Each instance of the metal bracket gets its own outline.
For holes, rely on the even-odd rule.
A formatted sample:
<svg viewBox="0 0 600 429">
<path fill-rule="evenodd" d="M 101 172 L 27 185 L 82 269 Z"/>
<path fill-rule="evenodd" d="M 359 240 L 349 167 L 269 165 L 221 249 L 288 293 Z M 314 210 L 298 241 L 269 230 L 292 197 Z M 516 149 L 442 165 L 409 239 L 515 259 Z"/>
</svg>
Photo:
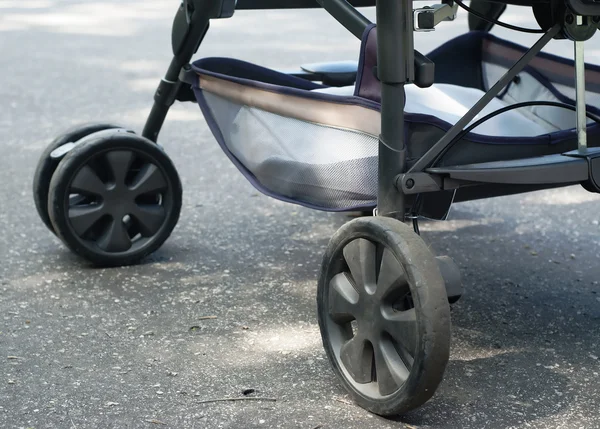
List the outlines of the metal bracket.
<svg viewBox="0 0 600 429">
<path fill-rule="evenodd" d="M 590 192 L 600 193 L 600 149 L 596 148 L 590 148 L 583 152 L 580 149 L 569 152 L 563 154 L 564 156 L 582 159 L 586 159 L 588 166 L 588 180 L 582 183 L 583 187 Z"/>
<path fill-rule="evenodd" d="M 588 146 L 587 141 L 586 93 L 585 72 L 584 45 L 584 41 L 575 40 L 574 43 L 575 67 L 576 97 L 576 125 L 578 141 L 578 149 L 581 154 L 587 153 Z M 583 26 L 583 17 L 579 15 L 576 18 L 576 24 L 579 26 Z"/>
<path fill-rule="evenodd" d="M 424 172 L 417 172 L 419 173 L 403 174 L 397 176 L 395 181 L 397 189 L 404 193 L 406 195 L 430 192 L 434 192 L 443 190 L 443 183 L 441 177 Z"/>
<path fill-rule="evenodd" d="M 439 5 L 427 6 L 420 8 L 414 10 L 414 31 L 419 32 L 426 32 L 435 31 L 435 27 L 440 23 L 444 21 L 453 21 L 456 17 L 458 5 L 454 4 L 453 5 L 447 4 L 437 4 Z"/>
</svg>

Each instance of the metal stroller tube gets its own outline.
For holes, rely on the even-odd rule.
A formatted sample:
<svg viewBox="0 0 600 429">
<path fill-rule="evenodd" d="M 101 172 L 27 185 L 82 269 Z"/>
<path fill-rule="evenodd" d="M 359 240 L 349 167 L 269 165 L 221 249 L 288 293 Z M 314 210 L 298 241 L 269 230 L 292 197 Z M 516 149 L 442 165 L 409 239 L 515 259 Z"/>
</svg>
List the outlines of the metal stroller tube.
<svg viewBox="0 0 600 429">
<path fill-rule="evenodd" d="M 576 82 L 576 100 L 577 122 L 578 150 L 581 154 L 585 154 L 587 151 L 587 134 L 586 125 L 587 119 L 586 115 L 585 78 L 584 41 L 574 41 L 575 51 L 575 60 Z M 582 18 L 581 16 L 577 16 L 578 20 Z"/>
</svg>

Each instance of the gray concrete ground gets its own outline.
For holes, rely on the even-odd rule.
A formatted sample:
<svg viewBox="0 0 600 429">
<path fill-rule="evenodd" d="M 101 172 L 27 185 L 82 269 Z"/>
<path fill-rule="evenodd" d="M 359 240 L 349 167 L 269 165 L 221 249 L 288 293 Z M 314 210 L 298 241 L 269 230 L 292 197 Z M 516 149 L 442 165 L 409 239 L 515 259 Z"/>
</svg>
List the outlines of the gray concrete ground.
<svg viewBox="0 0 600 429">
<path fill-rule="evenodd" d="M 170 25 L 176 1 L 143 0 L 119 1 L 0 0 L 0 12 L 0 368 L 0 428 L 307 428 L 600 428 L 600 314 L 598 197 L 576 188 L 456 205 L 448 222 L 422 225 L 425 239 L 439 252 L 452 255 L 462 268 L 467 294 L 453 309 L 452 356 L 444 382 L 435 398 L 421 409 L 396 421 L 380 419 L 351 404 L 335 379 L 321 347 L 315 312 L 316 280 L 321 254 L 331 234 L 349 218 L 283 204 L 258 194 L 237 172 L 215 144 L 196 105 L 175 106 L 160 139 L 176 162 L 185 187 L 182 220 L 169 242 L 144 264 L 129 268 L 93 270 L 71 255 L 37 219 L 30 192 L 34 168 L 42 148 L 65 126 L 84 121 L 117 120 L 140 129 L 151 104 L 153 90 L 168 63 Z M 215 23 L 199 55 L 229 55 L 271 66 L 286 67 L 309 61 L 356 58 L 358 44 L 321 11 L 240 13 L 232 20 Z M 464 17 L 432 35 L 418 34 L 417 45 L 424 52 L 466 29 Z M 256 389 L 255 396 L 274 398 L 275 402 L 200 403 L 208 399 L 242 396 L 242 389 Z M 515 8 L 505 18 L 524 25 L 531 24 L 529 13 Z M 570 56 L 571 46 L 560 42 L 553 49 Z M 502 32 L 527 44 L 534 38 Z M 598 50 L 591 50 L 590 59 L 597 60 Z"/>
</svg>

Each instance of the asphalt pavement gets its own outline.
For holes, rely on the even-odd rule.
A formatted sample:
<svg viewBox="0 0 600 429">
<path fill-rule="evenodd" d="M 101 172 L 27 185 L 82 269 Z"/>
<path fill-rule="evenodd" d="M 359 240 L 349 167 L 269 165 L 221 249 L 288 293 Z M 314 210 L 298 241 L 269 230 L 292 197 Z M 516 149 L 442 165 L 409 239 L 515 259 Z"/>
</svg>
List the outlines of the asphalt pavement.
<svg viewBox="0 0 600 429">
<path fill-rule="evenodd" d="M 165 246 L 139 266 L 94 270 L 68 252 L 37 218 L 30 187 L 39 153 L 58 132 L 78 122 L 115 120 L 140 130 L 151 105 L 153 92 L 170 59 L 170 26 L 178 1 L 144 0 L 116 1 L 0 0 L 0 428 L 341 428 L 439 428 L 474 429 L 543 428 L 600 428 L 600 231 L 598 211 L 600 197 L 577 187 L 455 205 L 449 221 L 422 224 L 423 237 L 438 253 L 451 255 L 461 267 L 467 294 L 452 309 L 452 354 L 444 382 L 435 397 L 423 408 L 395 420 L 381 419 L 352 404 L 335 378 L 323 351 L 316 319 L 316 282 L 321 256 L 330 236 L 350 217 L 313 211 L 267 198 L 252 188 L 225 157 L 210 133 L 196 104 L 175 105 L 159 139 L 175 162 L 184 184 L 184 202 L 180 223 Z M 357 59 L 359 43 L 321 10 L 240 12 L 232 19 L 214 23 L 198 56 L 231 56 L 273 67 L 290 67 L 313 61 Z M 417 47 L 424 52 L 467 30 L 463 13 L 457 22 L 443 24 L 436 33 L 417 35 Z M 503 18 L 522 25 L 532 25 L 530 13 L 515 7 Z M 500 31 L 496 34 L 527 45 L 536 38 Z M 558 41 L 550 50 L 572 57 L 572 45 Z M 217 399 L 245 396 L 256 399 L 233 402 L 205 402 Z M 600 52 L 590 46 L 588 60 L 600 63 Z"/>
</svg>

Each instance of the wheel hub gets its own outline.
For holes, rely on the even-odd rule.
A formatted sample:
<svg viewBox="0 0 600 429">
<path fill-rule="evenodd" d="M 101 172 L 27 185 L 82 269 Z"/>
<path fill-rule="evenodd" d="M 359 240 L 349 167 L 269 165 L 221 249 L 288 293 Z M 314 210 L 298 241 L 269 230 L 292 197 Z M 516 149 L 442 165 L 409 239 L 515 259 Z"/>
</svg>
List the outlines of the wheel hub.
<svg viewBox="0 0 600 429">
<path fill-rule="evenodd" d="M 359 293 L 359 300 L 356 306 L 356 309 L 352 315 L 355 318 L 357 327 L 356 332 L 363 334 L 368 340 L 370 336 L 378 337 L 384 334 L 392 319 L 393 315 L 393 311 L 390 305 L 386 302 L 381 300 L 381 297 L 376 293 L 372 294 L 367 291 L 367 288 L 363 288 L 363 293 Z"/>
<path fill-rule="evenodd" d="M 344 260 L 348 268 L 331 278 L 329 292 L 329 308 L 333 329 L 338 329 L 337 355 L 342 366 L 349 374 L 357 387 L 367 389 L 370 395 L 390 395 L 399 389 L 408 378 L 414 359 L 414 355 L 417 348 L 417 321 L 414 307 L 395 311 L 392 307 L 394 302 L 410 293 L 407 277 L 401 265 L 389 249 L 365 239 L 357 239 L 347 244 L 343 251 Z M 354 320 L 357 325 L 355 331 L 348 327 Z"/>
<path fill-rule="evenodd" d="M 162 172 L 152 163 L 139 159 L 133 151 L 111 151 L 83 166 L 75 175 L 68 193 L 86 196 L 84 203 L 69 205 L 69 221 L 76 234 L 84 240 L 91 235 L 100 249 L 110 252 L 122 252 L 131 249 L 136 239 L 150 239 L 159 231 L 167 216 L 166 210 L 161 203 L 162 195 L 168 188 L 167 182 Z M 108 172 L 98 167 L 98 164 L 107 167 Z"/>
<path fill-rule="evenodd" d="M 107 213 L 116 219 L 121 219 L 127 215 L 131 215 L 135 208 L 136 204 L 135 200 L 139 196 L 138 193 L 134 192 L 128 187 L 121 184 L 117 184 L 112 186 L 107 187 L 105 194 L 101 195 L 102 199 L 102 203 Z"/>
</svg>

